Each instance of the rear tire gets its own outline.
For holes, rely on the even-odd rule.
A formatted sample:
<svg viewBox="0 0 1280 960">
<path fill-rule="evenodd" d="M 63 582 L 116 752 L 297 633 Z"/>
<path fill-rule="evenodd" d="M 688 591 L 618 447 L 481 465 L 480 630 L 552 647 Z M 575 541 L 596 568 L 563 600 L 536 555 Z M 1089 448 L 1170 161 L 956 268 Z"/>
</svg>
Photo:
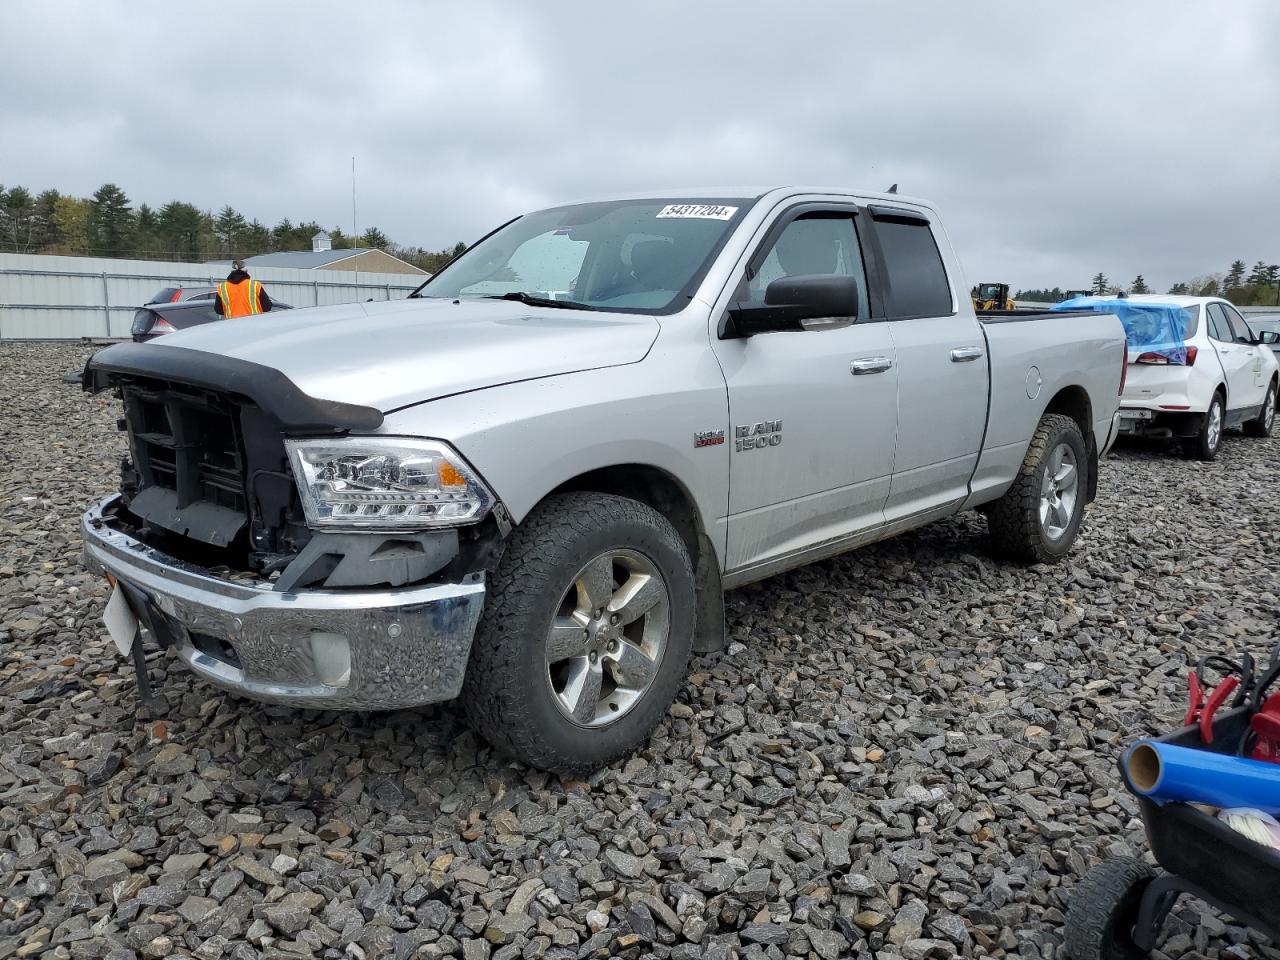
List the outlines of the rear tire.
<svg viewBox="0 0 1280 960">
<path fill-rule="evenodd" d="M 1246 422 L 1243 427 L 1245 435 L 1256 438 L 1266 438 L 1270 436 L 1273 428 L 1276 411 L 1277 392 L 1276 381 L 1272 380 L 1268 388 L 1261 411 L 1258 417 Z"/>
<path fill-rule="evenodd" d="M 1138 948 L 1132 937 L 1144 891 L 1155 877 L 1155 873 L 1144 861 L 1134 858 L 1117 858 L 1103 861 L 1080 881 L 1073 892 L 1065 923 L 1064 951 L 1069 960 L 1138 960 L 1149 955 Z"/>
<path fill-rule="evenodd" d="M 624 755 L 644 742 L 666 713 L 686 675 L 696 620 L 694 576 L 687 548 L 670 521 L 645 504 L 618 496 L 577 491 L 547 498 L 512 534 L 492 579 L 470 657 L 462 698 L 472 727 L 496 747 L 531 766 L 579 777 Z"/>
<path fill-rule="evenodd" d="M 1215 459 L 1220 449 L 1222 440 L 1225 403 L 1223 393 L 1220 391 L 1215 393 L 1208 410 L 1204 416 L 1200 430 L 1196 436 L 1183 440 L 1183 451 L 1188 458 L 1209 462 Z"/>
<path fill-rule="evenodd" d="M 1069 552 L 1077 536 L 1083 515 L 1090 465 L 1085 440 L 1077 423 L 1066 415 L 1048 414 L 1041 418 L 1013 485 L 1003 496 L 985 509 L 991 541 L 995 552 L 1007 558 L 1031 562 L 1056 562 Z"/>
</svg>

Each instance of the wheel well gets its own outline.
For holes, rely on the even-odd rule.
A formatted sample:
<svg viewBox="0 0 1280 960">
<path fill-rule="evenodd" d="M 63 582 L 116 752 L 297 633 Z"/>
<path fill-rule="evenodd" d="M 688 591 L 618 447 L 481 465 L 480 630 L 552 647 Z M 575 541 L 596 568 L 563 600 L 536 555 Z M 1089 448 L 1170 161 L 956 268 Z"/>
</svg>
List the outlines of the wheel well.
<svg viewBox="0 0 1280 960">
<path fill-rule="evenodd" d="M 1093 432 L 1093 425 L 1091 403 L 1084 388 L 1073 385 L 1061 389 L 1052 399 L 1045 410 L 1045 414 L 1060 414 L 1068 416 L 1076 422 L 1087 442 Z"/>
<path fill-rule="evenodd" d="M 666 517 L 674 526 L 688 548 L 690 556 L 696 566 L 701 550 L 701 522 L 691 497 L 677 481 L 664 471 L 648 465 L 638 464 L 625 464 L 598 469 L 578 476 L 562 484 L 551 492 L 586 491 L 619 495 L 645 503 Z"/>
<path fill-rule="evenodd" d="M 1077 384 L 1063 388 L 1053 397 L 1045 410 L 1045 414 L 1060 414 L 1071 418 L 1077 425 L 1085 442 L 1090 464 L 1086 486 L 1086 503 L 1092 503 L 1096 498 L 1098 449 L 1093 427 L 1091 403 L 1086 391 Z"/>
<path fill-rule="evenodd" d="M 585 491 L 618 495 L 644 503 L 666 517 L 674 526 L 687 547 L 694 571 L 697 601 L 696 630 L 692 646 L 696 653 L 709 653 L 723 648 L 727 641 L 721 572 L 714 548 L 707 536 L 692 497 L 676 479 L 660 469 L 645 464 L 625 464 L 598 469 L 578 476 L 560 485 L 553 493 L 569 491 Z"/>
</svg>

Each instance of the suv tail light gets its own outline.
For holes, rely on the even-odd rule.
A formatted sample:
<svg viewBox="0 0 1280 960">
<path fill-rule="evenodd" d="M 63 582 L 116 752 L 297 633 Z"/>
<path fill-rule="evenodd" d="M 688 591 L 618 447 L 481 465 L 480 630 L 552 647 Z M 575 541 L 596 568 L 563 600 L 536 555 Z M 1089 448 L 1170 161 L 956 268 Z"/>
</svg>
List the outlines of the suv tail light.
<svg viewBox="0 0 1280 960">
<path fill-rule="evenodd" d="M 1119 395 L 1123 395 L 1127 377 L 1127 370 L 1129 363 L 1129 352 L 1126 338 L 1124 345 L 1120 383 L 1118 391 Z"/>
<path fill-rule="evenodd" d="M 157 317 L 156 321 L 147 332 L 154 335 L 176 332 L 177 328 L 175 327 L 165 319 L 161 317 Z"/>
<path fill-rule="evenodd" d="M 1171 362 L 1166 356 L 1152 352 L 1144 352 L 1137 357 L 1135 362 L 1142 364 L 1157 365 L 1169 365 Z M 1190 366 L 1194 365 L 1198 352 L 1198 347 L 1191 345 L 1186 345 L 1186 354 L 1185 365 Z"/>
</svg>

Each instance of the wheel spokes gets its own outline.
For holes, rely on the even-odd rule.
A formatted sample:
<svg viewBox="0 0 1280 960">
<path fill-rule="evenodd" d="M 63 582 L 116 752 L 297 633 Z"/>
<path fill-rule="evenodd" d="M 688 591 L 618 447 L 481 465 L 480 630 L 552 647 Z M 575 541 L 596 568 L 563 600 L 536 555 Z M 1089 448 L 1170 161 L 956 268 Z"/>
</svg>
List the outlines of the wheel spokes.
<svg viewBox="0 0 1280 960">
<path fill-rule="evenodd" d="M 599 557 L 592 561 L 583 569 L 576 582 L 580 610 L 596 611 L 604 608 L 609 602 L 613 594 L 613 559 L 607 555 Z"/>
<path fill-rule="evenodd" d="M 643 689 L 650 683 L 656 674 L 657 664 L 646 652 L 634 643 L 622 640 L 616 651 L 605 655 L 611 666 L 612 672 L 619 687 L 635 689 Z"/>
<path fill-rule="evenodd" d="M 1075 482 L 1076 469 L 1073 463 L 1062 462 L 1054 475 L 1054 479 L 1060 490 L 1069 488 L 1074 486 Z"/>
<path fill-rule="evenodd" d="M 576 610 L 573 615 L 556 617 L 551 626 L 547 640 L 547 661 L 552 664 L 575 657 L 585 657 L 588 639 L 585 620 Z"/>
<path fill-rule="evenodd" d="M 1059 499 L 1053 506 L 1054 525 L 1060 529 L 1065 529 L 1070 521 L 1070 516 L 1071 512 L 1069 506 L 1065 500 Z"/>
<path fill-rule="evenodd" d="M 580 723 L 587 724 L 594 720 L 598 709 L 602 688 L 602 672 L 598 664 L 593 664 L 584 656 L 571 661 L 563 691 L 558 696 L 570 714 Z"/>
<path fill-rule="evenodd" d="M 620 624 L 629 624 L 646 614 L 663 599 L 664 593 L 663 587 L 655 577 L 646 574 L 632 573 L 627 580 L 613 595 L 608 604 L 609 611 L 618 615 Z"/>
</svg>

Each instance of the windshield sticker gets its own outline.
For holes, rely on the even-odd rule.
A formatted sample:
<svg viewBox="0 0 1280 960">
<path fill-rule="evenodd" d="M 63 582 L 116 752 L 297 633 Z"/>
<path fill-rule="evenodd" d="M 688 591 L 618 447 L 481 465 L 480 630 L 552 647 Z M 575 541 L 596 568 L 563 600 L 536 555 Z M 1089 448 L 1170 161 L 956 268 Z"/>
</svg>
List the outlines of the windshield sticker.
<svg viewBox="0 0 1280 960">
<path fill-rule="evenodd" d="M 727 221 L 736 214 L 738 207 L 712 204 L 669 204 L 657 213 L 656 218 L 681 218 L 710 219 Z"/>
</svg>

